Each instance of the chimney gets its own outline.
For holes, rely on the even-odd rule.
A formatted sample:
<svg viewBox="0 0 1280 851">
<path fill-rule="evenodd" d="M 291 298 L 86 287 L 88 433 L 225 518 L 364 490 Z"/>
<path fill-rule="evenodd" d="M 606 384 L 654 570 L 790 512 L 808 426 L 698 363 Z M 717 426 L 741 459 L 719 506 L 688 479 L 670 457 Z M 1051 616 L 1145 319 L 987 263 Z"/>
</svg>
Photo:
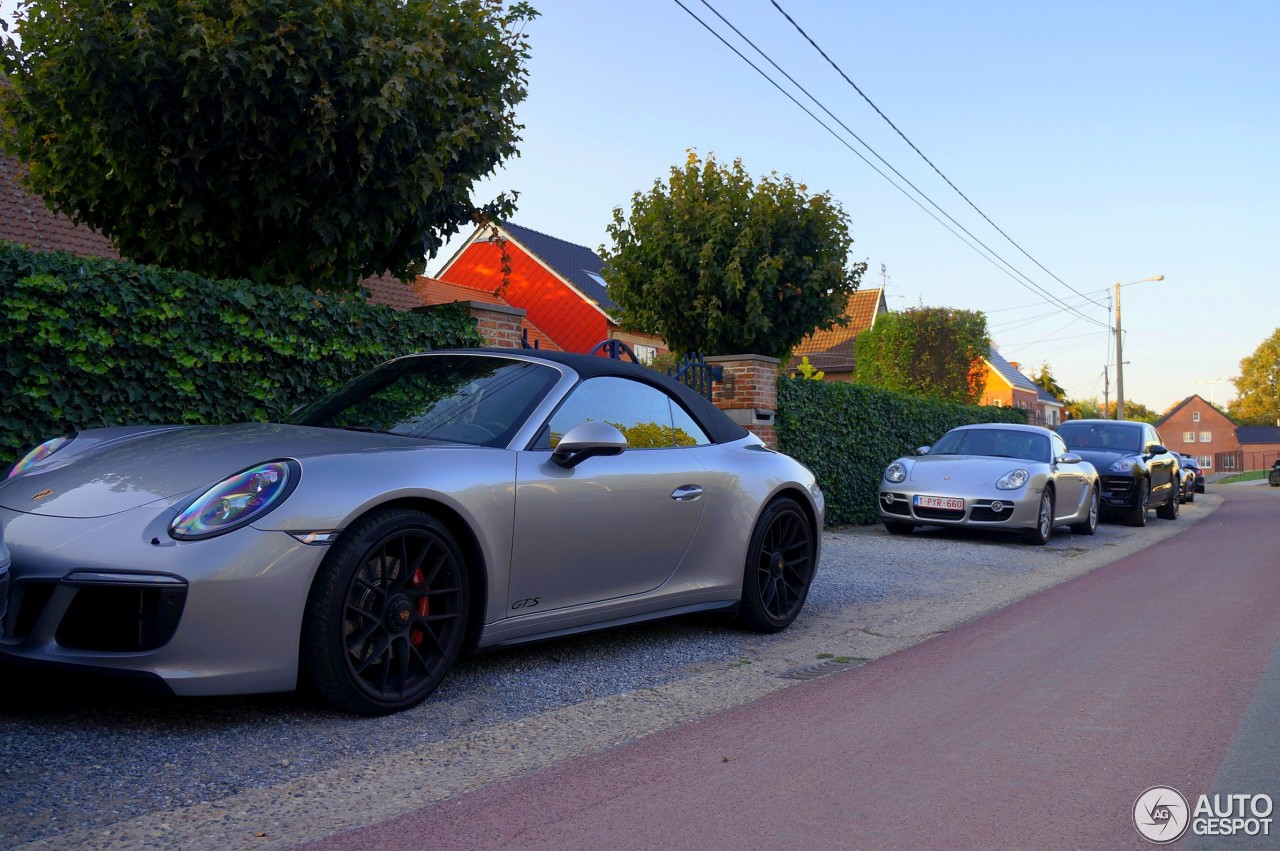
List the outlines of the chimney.
<svg viewBox="0 0 1280 851">
<path fill-rule="evenodd" d="M 1020 370 L 1020 363 L 1016 361 L 1010 361 L 1010 365 L 1016 370 Z"/>
</svg>

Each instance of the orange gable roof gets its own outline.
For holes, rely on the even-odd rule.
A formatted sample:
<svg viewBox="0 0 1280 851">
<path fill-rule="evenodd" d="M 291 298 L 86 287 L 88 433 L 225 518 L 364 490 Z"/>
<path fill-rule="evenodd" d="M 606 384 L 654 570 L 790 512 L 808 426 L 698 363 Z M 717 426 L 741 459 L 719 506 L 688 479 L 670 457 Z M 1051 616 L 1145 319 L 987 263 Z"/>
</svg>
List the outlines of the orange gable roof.
<svg viewBox="0 0 1280 851">
<path fill-rule="evenodd" d="M 827 330 L 817 330 L 802 340 L 794 350 L 789 369 L 793 367 L 806 355 L 814 367 L 826 371 L 852 371 L 854 363 L 854 340 L 858 334 L 871 328 L 877 315 L 888 310 L 881 289 L 858 290 L 850 296 L 842 315 L 848 319 L 848 324 Z"/>
<path fill-rule="evenodd" d="M 502 254 L 497 245 L 487 240 L 477 240 L 464 247 L 439 274 L 443 281 L 502 298 L 508 304 L 525 310 L 528 320 L 555 342 L 557 348 L 570 352 L 587 352 L 609 336 L 610 327 L 608 318 L 597 304 L 586 300 L 580 292 L 566 283 L 535 256 L 523 249 L 513 238 L 506 242 L 509 270 L 505 287 Z"/>
</svg>

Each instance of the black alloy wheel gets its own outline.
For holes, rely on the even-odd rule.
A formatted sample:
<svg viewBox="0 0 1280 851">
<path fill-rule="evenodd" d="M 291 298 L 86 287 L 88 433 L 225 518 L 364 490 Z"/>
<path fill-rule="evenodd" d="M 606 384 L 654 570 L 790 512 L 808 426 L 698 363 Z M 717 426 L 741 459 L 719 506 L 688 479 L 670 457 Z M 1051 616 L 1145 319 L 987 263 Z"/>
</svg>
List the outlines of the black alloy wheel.
<svg viewBox="0 0 1280 851">
<path fill-rule="evenodd" d="M 780 497 L 767 505 L 755 527 L 749 545 L 738 618 L 743 626 L 754 631 L 768 633 L 778 632 L 790 625 L 798 615 L 806 598 L 815 568 L 815 536 L 809 518 L 799 503 L 789 497 Z"/>
<path fill-rule="evenodd" d="M 1147 479 L 1143 478 L 1138 480 L 1135 490 L 1133 507 L 1129 510 L 1128 525 L 1138 527 L 1147 526 L 1150 495 L 1150 487 Z"/>
<path fill-rule="evenodd" d="M 349 528 L 326 556 L 313 585 L 304 622 L 303 663 L 308 680 L 325 700 L 340 709 L 363 715 L 381 715 L 414 706 L 434 691 L 458 658 L 465 638 L 470 593 L 467 568 L 460 550 L 447 528 L 435 518 L 416 510 L 401 508 L 374 512 Z"/>
<path fill-rule="evenodd" d="M 1175 481 L 1170 483 L 1167 501 L 1157 509 L 1157 516 L 1166 520 L 1176 520 L 1179 515 L 1180 507 L 1180 502 L 1178 498 L 1178 491 L 1179 483 Z"/>
</svg>

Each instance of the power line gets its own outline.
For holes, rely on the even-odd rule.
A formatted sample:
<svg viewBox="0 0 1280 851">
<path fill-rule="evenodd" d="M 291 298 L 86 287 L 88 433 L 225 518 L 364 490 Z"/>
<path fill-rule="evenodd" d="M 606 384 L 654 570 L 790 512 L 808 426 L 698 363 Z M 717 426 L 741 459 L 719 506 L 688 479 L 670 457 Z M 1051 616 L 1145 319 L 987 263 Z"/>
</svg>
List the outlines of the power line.
<svg viewBox="0 0 1280 851">
<path fill-rule="evenodd" d="M 673 0 L 678 6 L 822 127 L 837 140 L 927 214 L 982 257 L 1025 289 L 1039 294 L 1047 301 L 1093 324 L 1108 327 L 1103 323 L 1086 315 L 1034 282 L 949 215 L 926 194 L 908 180 L 810 93 L 722 15 L 706 0 L 700 1 L 723 22 L 873 155 L 937 209 L 991 256 L 984 254 L 899 185 L 802 103 L 689 8 L 680 0 Z M 1015 272 L 1024 279 L 1026 283 L 1013 276 Z"/>
<path fill-rule="evenodd" d="M 938 175 L 986 221 L 1008 241 L 1037 266 L 1075 294 L 1087 298 L 1049 270 L 1024 249 L 993 221 L 934 164 L 880 109 L 819 46 L 808 34 L 779 4 L 776 0 L 769 0 L 775 9 L 790 23 L 831 66 Z M 1092 299 L 1088 299 L 1098 306 L 1103 306 Z"/>
</svg>

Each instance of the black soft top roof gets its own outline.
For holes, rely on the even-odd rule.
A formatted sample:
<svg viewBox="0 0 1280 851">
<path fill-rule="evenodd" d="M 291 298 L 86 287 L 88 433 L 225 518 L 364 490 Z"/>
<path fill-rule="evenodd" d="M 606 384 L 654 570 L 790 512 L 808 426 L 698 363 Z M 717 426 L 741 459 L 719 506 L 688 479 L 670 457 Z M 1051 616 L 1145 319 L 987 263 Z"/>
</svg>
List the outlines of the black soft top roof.
<svg viewBox="0 0 1280 851">
<path fill-rule="evenodd" d="M 564 365 L 575 371 L 584 380 L 600 376 L 616 376 L 630 378 L 662 389 L 674 396 L 705 432 L 713 443 L 726 443 L 738 440 L 750 434 L 744 427 L 736 423 L 707 399 L 683 384 L 651 368 L 631 362 L 601 356 L 525 349 L 480 348 L 448 350 L 449 353 L 470 354 L 485 354 L 503 357 L 520 356 Z"/>
</svg>

